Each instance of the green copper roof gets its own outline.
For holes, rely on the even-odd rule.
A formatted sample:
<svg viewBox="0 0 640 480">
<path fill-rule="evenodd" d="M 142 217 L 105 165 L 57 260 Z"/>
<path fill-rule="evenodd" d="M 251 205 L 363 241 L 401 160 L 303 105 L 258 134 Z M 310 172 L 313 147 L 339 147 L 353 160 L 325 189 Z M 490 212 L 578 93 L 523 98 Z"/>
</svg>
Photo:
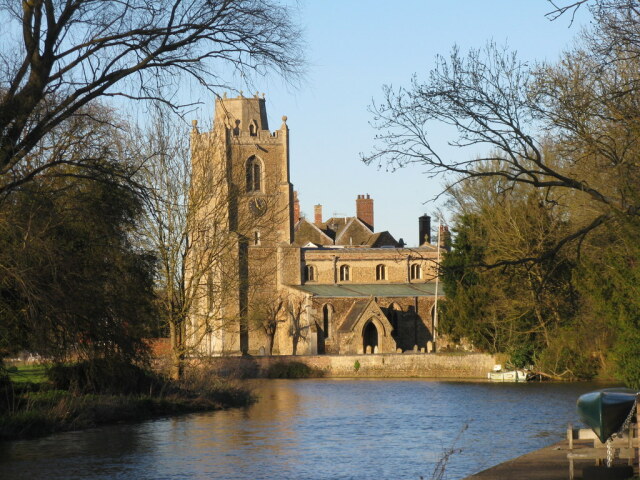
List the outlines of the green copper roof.
<svg viewBox="0 0 640 480">
<path fill-rule="evenodd" d="M 299 286 L 291 286 L 314 296 L 321 297 L 409 297 L 435 296 L 435 283 L 397 284 L 347 284 L 325 285 L 319 285 L 309 283 Z M 440 285 L 439 296 L 443 295 Z"/>
</svg>

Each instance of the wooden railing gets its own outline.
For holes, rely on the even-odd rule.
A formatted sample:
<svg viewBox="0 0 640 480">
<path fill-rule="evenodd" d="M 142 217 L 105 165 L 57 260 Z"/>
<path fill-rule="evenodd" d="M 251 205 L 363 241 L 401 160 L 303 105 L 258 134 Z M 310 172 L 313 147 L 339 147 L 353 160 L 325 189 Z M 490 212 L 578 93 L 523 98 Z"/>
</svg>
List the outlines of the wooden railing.
<svg viewBox="0 0 640 480">
<path fill-rule="evenodd" d="M 595 460 L 595 465 L 604 465 L 607 459 L 607 447 L 605 443 L 602 443 L 591 429 L 574 429 L 571 423 L 567 429 L 567 438 L 569 445 L 569 449 L 567 456 L 569 463 L 569 476 L 570 480 L 574 480 L 574 460 Z M 616 437 L 612 442 L 613 454 L 613 458 L 619 460 L 626 460 L 629 466 L 637 465 L 640 454 L 640 442 L 638 442 L 638 424 L 632 424 L 628 431 L 624 432 L 622 437 Z M 575 441 L 579 441 L 577 446 Z"/>
</svg>

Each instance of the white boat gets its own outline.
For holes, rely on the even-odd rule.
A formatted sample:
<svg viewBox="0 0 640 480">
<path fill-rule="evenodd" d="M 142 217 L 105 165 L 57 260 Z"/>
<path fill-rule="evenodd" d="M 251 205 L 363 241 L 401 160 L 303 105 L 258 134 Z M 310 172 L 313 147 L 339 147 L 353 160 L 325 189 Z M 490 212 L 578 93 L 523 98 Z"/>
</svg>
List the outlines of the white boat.
<svg viewBox="0 0 640 480">
<path fill-rule="evenodd" d="M 488 373 L 488 379 L 492 381 L 501 382 L 527 382 L 531 378 L 531 374 L 526 370 L 521 369 L 509 370 L 503 370 L 501 365 L 496 365 L 493 371 Z"/>
</svg>

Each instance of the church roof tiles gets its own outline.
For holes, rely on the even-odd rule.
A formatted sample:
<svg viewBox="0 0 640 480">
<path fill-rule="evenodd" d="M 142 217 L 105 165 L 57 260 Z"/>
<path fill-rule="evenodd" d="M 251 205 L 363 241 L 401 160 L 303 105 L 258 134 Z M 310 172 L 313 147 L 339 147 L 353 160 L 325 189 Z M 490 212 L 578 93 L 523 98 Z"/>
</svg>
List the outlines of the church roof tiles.
<svg viewBox="0 0 640 480">
<path fill-rule="evenodd" d="M 333 217 L 324 222 L 319 224 L 315 224 L 303 218 L 296 225 L 294 229 L 294 245 L 298 246 L 302 246 L 310 242 L 319 245 L 325 246 L 330 245 L 355 246 L 375 248 L 386 246 L 399 247 L 400 245 L 388 231 L 374 233 L 366 224 L 356 217 Z"/>
</svg>

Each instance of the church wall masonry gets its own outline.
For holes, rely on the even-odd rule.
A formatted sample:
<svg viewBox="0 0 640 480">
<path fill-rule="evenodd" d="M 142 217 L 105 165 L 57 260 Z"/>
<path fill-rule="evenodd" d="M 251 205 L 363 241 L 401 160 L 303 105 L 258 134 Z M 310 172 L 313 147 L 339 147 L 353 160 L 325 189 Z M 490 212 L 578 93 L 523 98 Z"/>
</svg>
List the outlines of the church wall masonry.
<svg viewBox="0 0 640 480">
<path fill-rule="evenodd" d="M 418 248 L 414 249 L 387 249 L 346 248 L 342 249 L 302 249 L 301 253 L 303 265 L 315 267 L 317 274 L 313 281 L 321 283 L 425 283 L 425 281 L 434 281 L 436 276 L 436 263 L 433 257 L 433 249 Z M 348 266 L 350 274 L 348 280 L 341 279 L 340 268 L 344 265 Z M 418 265 L 419 278 L 411 278 L 411 265 Z M 383 275 L 377 269 L 378 265 L 384 267 Z"/>
</svg>

